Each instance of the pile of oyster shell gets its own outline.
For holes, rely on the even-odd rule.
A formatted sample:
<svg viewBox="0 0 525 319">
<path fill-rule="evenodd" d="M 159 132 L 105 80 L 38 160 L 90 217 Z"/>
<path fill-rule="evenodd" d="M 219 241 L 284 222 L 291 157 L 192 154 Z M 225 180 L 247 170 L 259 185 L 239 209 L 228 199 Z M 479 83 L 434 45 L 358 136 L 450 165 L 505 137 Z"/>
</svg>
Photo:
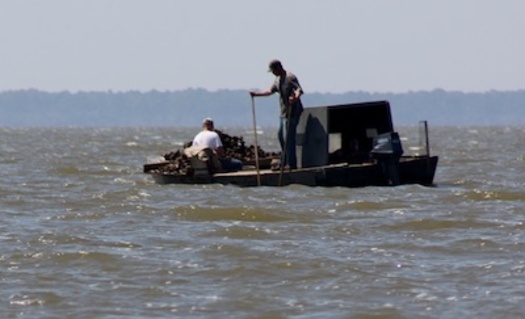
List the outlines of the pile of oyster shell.
<svg viewBox="0 0 525 319">
<path fill-rule="evenodd" d="M 147 170 L 148 173 L 171 174 L 178 174 L 191 176 L 193 173 L 189 158 L 185 155 L 183 149 L 191 146 L 192 142 L 191 141 L 184 144 L 182 149 L 164 154 L 164 159 L 167 161 L 161 165 L 157 165 L 153 168 Z M 246 146 L 246 145 L 242 136 L 231 136 L 219 130 L 215 130 L 220 136 L 225 152 L 225 156 L 241 160 L 245 165 L 248 164 L 255 163 L 256 155 L 255 145 Z M 257 150 L 259 159 L 265 159 L 280 157 L 280 152 L 267 152 L 259 147 Z"/>
</svg>

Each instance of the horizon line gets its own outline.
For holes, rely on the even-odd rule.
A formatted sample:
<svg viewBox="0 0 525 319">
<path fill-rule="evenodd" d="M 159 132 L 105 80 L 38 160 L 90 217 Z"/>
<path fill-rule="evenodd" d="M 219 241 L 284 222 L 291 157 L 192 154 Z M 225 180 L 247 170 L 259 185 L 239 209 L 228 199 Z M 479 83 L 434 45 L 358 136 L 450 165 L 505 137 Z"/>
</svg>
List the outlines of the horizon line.
<svg viewBox="0 0 525 319">
<path fill-rule="evenodd" d="M 100 93 L 113 94 L 142 93 L 140 94 L 155 93 L 172 93 L 192 91 L 202 91 L 210 93 L 218 93 L 228 91 L 234 92 L 237 91 L 245 91 L 247 92 L 253 89 L 230 89 L 226 88 L 218 89 L 208 89 L 200 87 L 191 87 L 184 89 L 174 89 L 170 90 L 166 89 L 162 90 L 158 89 L 138 90 L 140 89 L 116 90 L 111 89 L 103 90 L 72 90 L 68 89 L 56 90 L 46 90 L 34 88 L 25 88 L 0 90 L 0 94 L 8 93 L 29 92 L 34 92 L 54 94 L 62 94 L 66 93 L 73 94 Z M 397 95 L 417 93 L 428 93 L 437 92 L 454 93 L 475 94 L 500 93 L 523 92 L 525 89 L 511 89 L 505 90 L 493 89 L 476 91 L 450 90 L 439 88 L 430 89 L 426 89 L 403 91 L 396 92 L 392 91 L 377 91 L 351 90 L 342 92 L 316 91 L 308 92 L 304 95 L 316 94 L 327 95 L 343 95 L 351 93 L 370 94 L 390 94 Z"/>
</svg>

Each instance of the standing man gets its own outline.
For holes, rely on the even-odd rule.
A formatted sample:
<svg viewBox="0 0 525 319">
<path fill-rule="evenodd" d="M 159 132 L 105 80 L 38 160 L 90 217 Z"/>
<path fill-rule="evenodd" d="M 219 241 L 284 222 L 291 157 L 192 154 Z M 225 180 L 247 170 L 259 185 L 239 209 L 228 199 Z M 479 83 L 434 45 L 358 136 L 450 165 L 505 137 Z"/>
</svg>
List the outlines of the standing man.
<svg viewBox="0 0 525 319">
<path fill-rule="evenodd" d="M 261 96 L 268 96 L 278 92 L 280 96 L 280 122 L 278 136 L 282 151 L 284 154 L 281 165 L 288 165 L 290 169 L 297 169 L 296 144 L 296 130 L 303 108 L 300 97 L 304 93 L 296 76 L 292 73 L 285 70 L 279 60 L 272 60 L 269 65 L 269 72 L 272 72 L 276 77 L 274 83 L 268 90 L 259 92 L 253 91 L 249 92 L 252 97 Z"/>
<path fill-rule="evenodd" d="M 194 138 L 192 142 L 192 146 L 201 146 L 209 148 L 215 152 L 220 162 L 223 169 L 228 170 L 242 170 L 243 164 L 240 160 L 233 158 L 226 157 L 222 142 L 219 135 L 214 129 L 214 121 L 210 118 L 204 118 L 202 125 L 202 131 L 197 134 Z"/>
</svg>

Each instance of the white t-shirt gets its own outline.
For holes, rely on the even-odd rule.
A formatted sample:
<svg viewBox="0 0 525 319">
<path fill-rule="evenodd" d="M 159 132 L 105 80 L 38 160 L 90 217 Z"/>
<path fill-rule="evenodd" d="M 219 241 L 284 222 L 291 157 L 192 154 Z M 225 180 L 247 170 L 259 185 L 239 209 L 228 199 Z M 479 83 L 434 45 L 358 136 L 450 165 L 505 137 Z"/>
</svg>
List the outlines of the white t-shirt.
<svg viewBox="0 0 525 319">
<path fill-rule="evenodd" d="M 204 130 L 202 131 L 196 135 L 192 143 L 192 146 L 203 146 L 211 148 L 212 150 L 216 150 L 220 147 L 223 146 L 219 136 L 216 132 L 212 131 Z"/>
</svg>

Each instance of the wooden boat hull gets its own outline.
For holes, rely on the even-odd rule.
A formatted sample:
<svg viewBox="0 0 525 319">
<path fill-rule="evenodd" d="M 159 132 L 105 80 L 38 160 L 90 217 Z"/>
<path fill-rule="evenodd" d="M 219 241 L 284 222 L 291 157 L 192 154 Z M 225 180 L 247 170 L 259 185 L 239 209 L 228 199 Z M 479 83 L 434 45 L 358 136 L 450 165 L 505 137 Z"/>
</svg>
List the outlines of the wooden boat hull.
<svg viewBox="0 0 525 319">
<path fill-rule="evenodd" d="M 297 184 L 309 186 L 335 186 L 350 187 L 383 186 L 405 184 L 419 184 L 428 186 L 432 185 L 438 161 L 438 156 L 424 157 L 402 157 L 399 162 L 395 164 L 395 173 L 397 178 L 393 180 L 390 176 L 392 172 L 379 163 L 347 164 L 336 164 L 307 168 L 302 168 L 290 171 L 284 170 L 281 177 L 281 172 L 268 169 L 260 170 L 260 180 L 261 186 L 283 186 L 293 184 Z M 239 172 L 219 173 L 211 175 L 189 176 L 181 175 L 144 172 L 151 175 L 158 184 L 207 184 L 216 183 L 226 185 L 230 184 L 243 187 L 258 186 L 257 172 L 253 170 L 244 170 Z"/>
</svg>

